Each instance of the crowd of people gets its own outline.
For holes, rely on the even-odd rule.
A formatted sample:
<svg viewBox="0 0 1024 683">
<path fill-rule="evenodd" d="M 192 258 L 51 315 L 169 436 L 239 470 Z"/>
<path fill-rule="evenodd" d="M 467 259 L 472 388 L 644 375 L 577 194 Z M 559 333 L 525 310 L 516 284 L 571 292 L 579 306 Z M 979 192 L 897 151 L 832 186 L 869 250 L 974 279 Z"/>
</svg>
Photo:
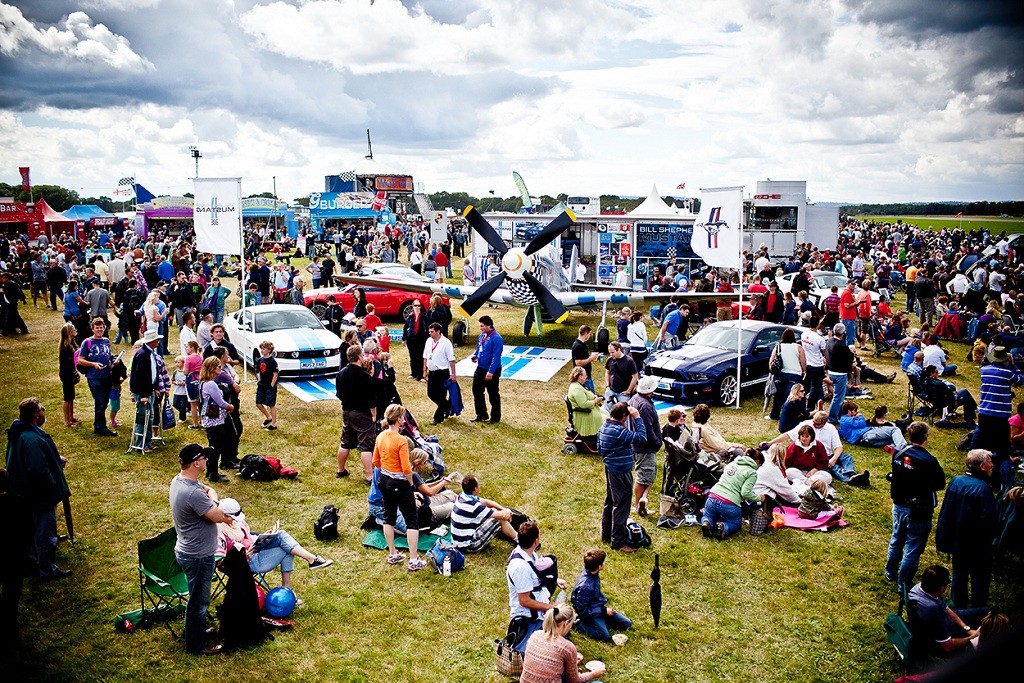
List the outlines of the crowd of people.
<svg viewBox="0 0 1024 683">
<path fill-rule="evenodd" d="M 653 336 L 643 310 L 622 309 L 605 362 L 585 324 L 573 344 L 567 398 L 578 434 L 602 460 L 607 490 L 601 511 L 601 540 L 613 551 L 636 553 L 629 516 L 648 517 L 658 457 L 666 438 L 724 459 L 722 474 L 709 492 L 698 524 L 705 537 L 725 540 L 756 510 L 790 507 L 806 518 L 846 513 L 833 499 L 835 482 L 868 488 L 871 473 L 857 469 L 845 444 L 882 448 L 891 456 L 892 532 L 883 572 L 908 598 L 910 627 L 923 648 L 938 655 L 970 644 L 983 617 L 1002 623 L 988 605 L 996 504 L 1013 486 L 1018 459 L 1011 437 L 1024 438 L 1024 405 L 1014 407 L 1012 388 L 1024 383 L 1015 359 L 1024 347 L 1012 324 L 1024 311 L 1024 269 L 1003 236 L 847 222 L 836 253 L 801 244 L 784 263 L 773 263 L 765 250 L 748 254 L 743 272 L 688 279 L 670 262 L 651 276 L 648 289 L 676 294 L 659 312 Z M 221 325 L 232 297 L 243 294 L 246 304 L 304 302 L 304 287 L 331 286 L 335 274 L 355 271 L 362 259 L 397 262 L 403 249 L 413 270 L 444 279 L 467 242 L 458 226 L 447 243 L 428 246 L 421 228 L 378 231 L 354 225 L 307 241 L 308 266 L 292 268 L 287 250 L 267 259 L 259 235 L 247 235 L 248 262 L 234 265 L 195 253 L 189 238 L 97 237 L 92 249 L 111 249 L 112 258 L 85 257 L 84 245 L 71 241 L 35 246 L 2 244 L 3 334 L 27 333 L 17 307 L 27 302 L 22 285 L 65 318 L 57 353 L 65 427 L 75 428 L 76 386 L 84 373 L 94 407 L 93 433 L 116 437 L 123 381 L 140 412 L 171 399 L 187 427 L 205 430 L 207 445 L 191 444 L 180 451 L 181 472 L 171 487 L 172 514 L 179 537 L 178 559 L 194 593 L 186 619 L 186 650 L 195 653 L 215 653 L 202 628 L 215 558 L 233 543 L 252 549 L 256 540 L 235 500 L 219 500 L 209 484 L 227 480 L 222 471 L 237 467 L 242 430 L 238 354 Z M 482 497 L 479 477 L 459 475 L 460 492 L 446 490 L 454 476 L 426 478 L 435 471 L 397 391 L 394 362 L 365 330 L 372 311 L 357 293 L 355 314 L 365 325 L 345 333 L 336 385 L 343 413 L 336 476 L 348 477 L 348 455 L 357 448 L 368 491 L 367 513 L 384 531 L 388 562 L 417 572 L 427 565 L 417 552 L 417 534 L 446 521 L 456 549 L 481 553 L 499 535 L 513 545 L 506 573 L 510 609 L 509 643 L 524 656 L 524 680 L 591 680 L 602 672 L 579 675 L 577 649 L 567 637 L 573 629 L 602 642 L 632 622 L 609 606 L 599 579 L 608 555 L 600 548 L 587 549 L 579 578 L 567 597 L 553 556 L 540 556 L 540 527 L 504 505 Z M 712 423 L 709 405 L 671 411 L 662 425 L 652 399 L 658 380 L 642 373 L 649 342 L 670 347 L 683 341 L 692 327 L 732 317 L 727 300 L 686 303 L 688 291 L 731 293 L 740 285 L 752 295 L 750 318 L 789 324 L 773 354 L 775 398 L 767 418 L 778 423 L 778 435 L 754 447 L 728 441 Z M 23 540 L 44 579 L 67 575 L 56 563 L 56 504 L 71 495 L 56 447 L 43 430 L 45 412 L 38 399 L 25 399 L 9 436 L 7 489 L 34 501 Z M 952 427 L 957 409 L 964 415 L 966 470 L 950 482 L 927 446 L 931 426 L 911 412 L 891 422 L 883 405 L 862 416 L 859 402 L 872 399 L 862 381 L 894 382 L 868 366 L 863 354 L 881 341 L 875 331 L 900 354 L 909 386 L 939 418 L 934 428 Z M 454 346 L 448 338 L 451 312 L 438 298 L 427 311 L 417 304 L 403 326 L 412 379 L 424 383 L 437 425 L 454 415 L 448 384 L 456 379 Z M 489 316 L 483 315 L 474 354 L 474 423 L 501 423 L 501 337 Z M 319 570 L 332 562 L 307 551 L 286 532 L 273 528 L 274 541 L 249 558 L 254 572 L 279 567 L 288 586 L 295 556 Z M 261 348 L 255 403 L 269 432 L 277 429 L 277 368 L 270 345 Z M 958 371 L 942 340 L 968 339 L 982 379 L 977 393 L 948 382 Z M 808 296 L 813 270 L 843 271 L 851 284 L 814 304 Z M 936 548 L 952 554 L 952 574 L 937 566 L 917 573 L 937 509 Z M 24 478 L 27 459 L 38 459 L 47 476 L 45 491 Z M 165 362 L 174 328 L 181 345 L 172 368 Z M 897 282 L 907 289 L 905 310 L 892 308 Z M 791 293 L 779 293 L 777 277 L 795 273 Z M 944 611 L 935 606 L 950 584 L 954 608 Z M 238 293 L 221 285 L 220 277 L 242 276 Z M 969 256 L 979 257 L 969 277 L 956 268 Z M 402 533 L 408 538 L 409 558 L 394 545 Z M 604 364 L 602 392 L 593 381 L 599 364 Z M 126 359 L 115 348 L 123 342 L 133 347 Z M 152 432 L 146 431 L 142 451 L 150 451 Z"/>
</svg>

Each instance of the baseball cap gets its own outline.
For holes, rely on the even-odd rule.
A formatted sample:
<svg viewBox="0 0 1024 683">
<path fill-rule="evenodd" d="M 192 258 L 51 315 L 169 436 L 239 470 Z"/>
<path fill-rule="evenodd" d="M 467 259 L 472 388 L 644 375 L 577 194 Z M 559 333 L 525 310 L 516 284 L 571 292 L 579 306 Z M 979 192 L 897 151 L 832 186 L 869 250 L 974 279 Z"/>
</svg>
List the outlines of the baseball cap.
<svg viewBox="0 0 1024 683">
<path fill-rule="evenodd" d="M 203 457 L 209 458 L 215 456 L 216 452 L 213 448 L 208 447 L 204 447 L 199 444 L 194 443 L 185 445 L 179 452 L 179 460 L 182 466 L 190 464 L 198 460 Z"/>
</svg>

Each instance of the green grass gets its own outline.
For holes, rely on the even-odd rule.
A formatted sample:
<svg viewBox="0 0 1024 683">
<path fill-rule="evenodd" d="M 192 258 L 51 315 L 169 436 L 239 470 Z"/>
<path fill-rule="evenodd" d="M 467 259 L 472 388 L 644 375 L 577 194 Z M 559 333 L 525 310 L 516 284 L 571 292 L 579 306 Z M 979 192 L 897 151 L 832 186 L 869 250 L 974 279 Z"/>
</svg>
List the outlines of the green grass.
<svg viewBox="0 0 1024 683">
<path fill-rule="evenodd" d="M 960 218 L 953 216 L 886 216 L 862 215 L 853 217 L 859 220 L 877 223 L 895 223 L 899 219 L 905 224 L 931 230 L 951 229 L 962 228 L 967 231 L 979 228 L 987 228 L 997 234 L 1004 231 L 1008 233 L 1024 232 L 1024 218 L 1015 217 L 967 216 Z"/>
<path fill-rule="evenodd" d="M 503 568 L 509 547 L 498 540 L 485 553 L 468 557 L 467 569 L 449 579 L 386 566 L 383 553 L 361 546 L 366 489 L 358 476 L 335 480 L 335 453 L 341 425 L 338 403 L 304 404 L 281 391 L 279 431 L 260 431 L 251 384 L 244 387 L 243 412 L 246 425 L 240 453 L 273 454 L 302 472 L 297 480 L 260 483 L 230 481 L 217 490 L 240 500 L 255 530 L 277 520 L 310 550 L 335 559 L 335 566 L 312 574 L 298 563 L 293 585 L 307 604 L 296 613 L 297 627 L 256 650 L 237 653 L 226 659 L 189 657 L 161 625 L 130 635 L 114 633 L 113 615 L 137 607 L 136 542 L 171 525 L 166 488 L 177 471 L 176 450 L 196 435 L 179 427 L 166 433 L 169 446 L 148 456 L 125 455 L 126 439 L 101 440 L 88 433 L 92 402 L 82 384 L 75 411 L 86 426 L 67 430 L 60 421 L 60 387 L 56 374 L 58 315 L 23 307 L 32 335 L 0 340 L 6 390 L 0 400 L 5 421 L 14 418 L 17 402 L 26 395 L 41 395 L 51 418 L 46 427 L 70 462 L 66 473 L 73 493 L 77 540 L 58 549 L 58 563 L 75 571 L 70 581 L 46 584 L 27 581 L 22 614 L 23 646 L 8 664 L 14 680 L 211 680 L 472 681 L 500 681 L 493 669 L 492 639 L 503 633 L 509 616 Z M 607 681 L 734 680 L 891 681 L 898 671 L 881 623 L 898 599 L 882 572 L 890 522 L 885 452 L 852 447 L 856 465 L 873 471 L 873 486 L 863 491 L 839 485 L 850 526 L 827 534 L 780 530 L 756 538 L 743 533 L 723 543 L 705 541 L 694 527 L 664 532 L 645 522 L 661 557 L 664 604 L 661 628 L 654 631 L 647 604 L 653 552 L 610 557 L 602 579 L 613 604 L 635 620 L 628 645 L 618 648 L 575 638 L 583 656 L 608 663 Z M 585 548 L 598 545 L 604 482 L 599 458 L 561 455 L 566 370 L 549 383 L 503 381 L 504 422 L 494 427 L 471 424 L 472 411 L 435 429 L 450 468 L 482 477 L 483 495 L 519 508 L 540 520 L 545 551 L 557 554 L 566 580 L 575 580 Z M 750 396 L 739 411 L 715 407 L 712 419 L 728 438 L 753 444 L 775 434 L 775 425 L 760 418 L 761 396 Z M 992 600 L 1019 621 L 1024 615 L 1020 566 L 995 570 Z M 407 357 L 402 345 L 395 345 L 401 396 L 423 422 L 432 410 L 423 385 L 407 379 Z M 963 432 L 934 430 L 929 445 L 951 477 L 961 471 L 964 456 L 952 447 Z M 311 524 L 326 502 L 341 509 L 341 538 L 324 544 L 312 538 Z M 520 336 L 522 310 L 485 307 L 509 343 L 535 343 Z M 597 318 L 575 313 L 563 327 L 550 326 L 544 345 L 568 348 L 580 323 L 597 324 Z M 876 397 L 898 415 L 906 399 L 906 384 L 875 386 Z M 977 388 L 978 369 L 963 363 L 958 385 Z M 871 364 L 887 374 L 898 367 L 892 354 Z M 929 542 L 923 565 L 942 560 Z M 950 356 L 960 362 L 966 347 L 950 343 Z M 122 421 L 130 422 L 133 406 L 125 395 Z M 464 347 L 456 351 L 460 360 L 473 351 Z"/>
</svg>

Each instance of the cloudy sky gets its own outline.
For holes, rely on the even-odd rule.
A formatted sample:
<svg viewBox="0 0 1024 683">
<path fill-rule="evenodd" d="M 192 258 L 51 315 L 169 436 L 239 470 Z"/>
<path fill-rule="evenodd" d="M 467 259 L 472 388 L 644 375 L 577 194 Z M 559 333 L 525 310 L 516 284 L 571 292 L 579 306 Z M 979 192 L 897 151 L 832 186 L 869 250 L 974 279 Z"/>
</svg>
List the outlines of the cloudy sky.
<svg viewBox="0 0 1024 683">
<path fill-rule="evenodd" d="M 1022 199 L 1024 190 L 1024 3 L 993 0 L 517 0 L 0 0 L 0 180 L 15 183 L 18 165 L 30 165 L 34 182 L 66 185 L 86 196 L 112 193 L 120 176 L 133 175 L 157 194 L 188 192 L 194 168 L 189 146 L 200 148 L 202 176 L 242 176 L 245 194 L 270 190 L 275 175 L 279 196 L 289 199 L 323 189 L 323 175 L 355 168 L 366 152 L 366 128 L 372 129 L 374 160 L 413 176 L 427 189 L 515 195 L 511 171 L 522 173 L 532 193 L 646 194 L 654 182 L 666 196 L 682 181 L 691 196 L 701 187 L 743 184 L 750 194 L 757 179 L 806 179 L 812 201 L 864 201 Z"/>
</svg>

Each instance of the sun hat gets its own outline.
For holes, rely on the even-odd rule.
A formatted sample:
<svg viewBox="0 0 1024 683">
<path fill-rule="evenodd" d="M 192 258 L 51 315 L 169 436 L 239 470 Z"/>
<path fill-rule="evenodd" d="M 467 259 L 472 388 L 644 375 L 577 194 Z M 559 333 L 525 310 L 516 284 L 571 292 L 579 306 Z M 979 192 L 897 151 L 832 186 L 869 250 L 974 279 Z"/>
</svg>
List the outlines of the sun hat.
<svg viewBox="0 0 1024 683">
<path fill-rule="evenodd" d="M 155 341 L 157 341 L 161 338 L 159 332 L 155 330 L 147 330 L 144 334 L 141 340 L 143 344 L 149 344 Z"/>
<path fill-rule="evenodd" d="M 651 394 L 658 388 L 658 381 L 656 377 L 649 375 L 644 375 L 639 381 L 637 387 L 637 392 L 641 394 Z"/>
</svg>

